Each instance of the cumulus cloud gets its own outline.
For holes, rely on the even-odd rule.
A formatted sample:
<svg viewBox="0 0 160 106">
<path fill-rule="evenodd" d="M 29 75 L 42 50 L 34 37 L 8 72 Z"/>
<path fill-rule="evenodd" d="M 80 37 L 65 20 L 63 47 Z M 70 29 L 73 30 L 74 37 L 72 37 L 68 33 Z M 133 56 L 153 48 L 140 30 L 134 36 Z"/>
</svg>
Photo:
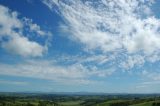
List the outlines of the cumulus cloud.
<svg viewBox="0 0 160 106">
<path fill-rule="evenodd" d="M 23 56 L 27 57 L 25 56 L 34 56 L 32 57 L 37 56 L 42 56 L 44 51 L 44 47 L 35 42 L 27 40 L 29 39 L 25 37 L 16 36 L 15 35 L 12 39 L 7 42 L 3 42 L 2 45 L 3 49 L 4 48 L 11 53 L 13 53 Z"/>
<path fill-rule="evenodd" d="M 78 55 L 76 56 L 58 56 L 56 60 L 57 61 L 52 62 L 49 60 L 44 61 L 40 60 L 40 61 L 36 60 L 32 61 L 31 60 L 16 64 L 6 64 L 1 63 L 0 65 L 1 69 L 0 70 L 0 74 L 11 75 L 29 77 L 38 78 L 56 81 L 57 82 L 61 82 L 65 83 L 68 82 L 76 84 L 76 83 L 80 84 L 84 84 L 95 83 L 96 81 L 89 79 L 92 77 L 105 77 L 111 75 L 114 71 L 115 70 L 110 68 L 106 69 L 102 68 L 100 70 L 98 66 L 93 66 L 92 62 L 93 63 L 95 63 L 99 62 L 99 66 L 100 65 L 111 59 L 112 59 L 112 57 L 104 56 L 105 55 L 83 56 Z M 50 38 L 51 34 L 50 32 L 44 31 L 42 29 L 38 24 L 33 23 L 33 20 L 25 17 L 20 18 L 18 13 L 12 11 L 8 8 L 1 5 L 0 8 L 0 41 L 1 47 L 8 51 L 10 53 L 17 54 L 25 57 L 30 56 L 34 57 L 38 56 L 42 56 L 45 51 L 47 50 L 48 44 L 47 40 Z M 44 40 L 45 44 L 43 45 L 39 42 L 34 39 L 32 39 L 32 36 L 34 36 L 39 37 L 45 38 L 46 36 L 49 38 Z M 62 61 L 65 65 L 61 65 Z"/>
<path fill-rule="evenodd" d="M 32 57 L 38 56 L 42 56 L 43 54 L 47 49 L 47 44 L 45 45 L 40 44 L 40 42 L 37 42 L 28 38 L 24 33 L 26 31 L 27 31 L 27 34 L 33 34 L 30 32 L 34 32 L 37 34 L 35 35 L 40 35 L 47 36 L 51 34 L 51 33 L 41 30 L 40 26 L 36 24 L 32 23 L 31 19 L 28 19 L 24 17 L 21 19 L 19 19 L 18 14 L 17 12 L 13 11 L 12 11 L 8 8 L 4 6 L 0 5 L 0 16 L 1 14 L 0 21 L 0 41 L 1 47 L 8 51 L 10 53 L 11 53 L 27 57 L 28 56 L 34 56 Z M 29 31 L 26 30 L 27 28 L 28 25 L 30 27 Z M 30 35 L 28 36 L 33 36 L 31 35 Z"/>
<path fill-rule="evenodd" d="M 112 54 L 117 52 L 118 58 L 114 60 L 121 60 L 121 65 L 125 60 L 130 61 L 126 67 L 126 69 L 131 68 L 139 64 L 142 64 L 147 61 L 149 62 L 153 62 L 155 56 L 159 55 L 160 51 L 160 19 L 156 18 L 153 12 L 151 6 L 157 1 L 151 0 L 102 0 L 94 1 L 84 0 L 86 1 L 80 0 L 43 0 L 43 3 L 49 7 L 52 11 L 56 11 L 64 20 L 64 24 L 60 25 L 63 30 L 69 32 L 71 36 L 67 36 L 72 40 L 76 41 L 85 45 L 85 47 L 91 51 L 96 52 L 97 50 L 105 54 L 111 53 Z M 139 55 L 140 59 L 136 60 L 132 59 Z"/>
</svg>

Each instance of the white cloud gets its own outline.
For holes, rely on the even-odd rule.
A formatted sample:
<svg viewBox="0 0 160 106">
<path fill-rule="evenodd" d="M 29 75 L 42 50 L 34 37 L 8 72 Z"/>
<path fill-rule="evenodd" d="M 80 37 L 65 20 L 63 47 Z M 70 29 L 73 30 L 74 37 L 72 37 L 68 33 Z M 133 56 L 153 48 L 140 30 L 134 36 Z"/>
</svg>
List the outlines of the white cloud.
<svg viewBox="0 0 160 106">
<path fill-rule="evenodd" d="M 111 75 L 114 71 L 115 70 L 98 70 L 96 69 L 97 68 L 91 69 L 84 65 L 80 64 L 74 64 L 68 65 L 62 66 L 64 65 L 59 65 L 55 62 L 47 60 L 46 61 L 38 60 L 29 60 L 22 63 L 12 64 L 6 64 L 0 63 L 0 74 L 2 75 L 6 75 L 19 76 L 36 78 L 45 79 L 60 83 L 67 84 L 91 84 L 95 83 L 100 82 L 102 81 L 98 81 L 90 79 L 92 77 L 102 77 Z"/>
<path fill-rule="evenodd" d="M 31 19 L 25 18 L 24 16 L 23 20 L 23 24 L 25 24 L 25 26 L 28 26 L 31 32 L 35 32 L 37 35 L 44 36 L 51 36 L 51 32 L 49 32 L 41 30 L 41 27 L 37 24 L 33 23 L 33 20 Z"/>
<path fill-rule="evenodd" d="M 125 69 L 131 69 L 132 68 L 136 65 L 143 65 L 145 61 L 144 62 L 144 57 L 140 55 L 135 55 L 133 56 L 127 56 L 129 57 L 125 60 L 127 61 L 122 62 L 120 66 L 121 66 Z"/>
<path fill-rule="evenodd" d="M 147 81 L 139 83 L 136 85 L 135 86 L 133 90 L 133 92 L 138 91 L 140 93 L 159 93 L 159 91 L 160 85 L 159 87 L 160 82 L 158 81 Z"/>
<path fill-rule="evenodd" d="M 160 73 L 155 71 L 154 72 L 152 71 L 153 72 L 149 71 L 143 71 L 142 74 L 142 76 L 147 78 L 151 80 L 152 81 L 160 81 Z"/>
<path fill-rule="evenodd" d="M 17 12 L 10 12 L 10 10 L 8 8 L 1 5 L 0 6 L 0 15 L 1 13 L 0 21 L 0 25 L 1 27 L 0 28 L 1 32 L 0 30 L 0 35 L 3 36 L 9 35 L 15 32 L 12 30 L 15 28 L 20 29 L 24 26 L 23 25 L 20 21 L 20 20 L 17 19 L 17 14 L 18 16 Z"/>
<path fill-rule="evenodd" d="M 6 7 L 1 5 L 0 6 L 0 16 L 1 14 L 0 21 L 0 37 L 1 47 L 5 49 L 10 53 L 11 53 L 27 57 L 28 56 L 34 56 L 32 57 L 38 56 L 42 56 L 45 51 L 47 51 L 47 44 L 43 45 L 42 45 L 39 43 L 30 39 L 26 36 L 24 35 L 24 31 L 27 31 L 28 33 L 29 34 L 33 34 L 29 32 L 35 32 L 37 36 L 38 35 L 45 35 L 49 36 L 50 34 L 50 32 L 46 32 L 41 30 L 39 25 L 35 24 L 33 24 L 31 20 L 24 17 L 25 18 L 20 19 L 18 18 L 18 14 L 17 12 L 13 12 Z M 29 26 L 29 31 L 26 30 L 27 26 Z M 28 35 L 31 37 L 33 35 Z"/>
<path fill-rule="evenodd" d="M 21 81 L 13 81 L 0 79 L 0 84 L 7 84 L 11 85 L 9 84 L 14 85 L 28 85 L 29 83 Z"/>
<path fill-rule="evenodd" d="M 13 40 L 9 40 L 8 42 L 4 42 L 2 43 L 2 47 L 4 48 L 11 53 L 17 54 L 25 57 L 30 56 L 34 56 L 32 57 L 38 56 L 42 56 L 45 48 L 37 43 L 38 42 L 29 41 L 28 38 L 25 37 L 15 36 L 11 39 Z"/>
<path fill-rule="evenodd" d="M 160 85 L 159 87 L 160 81 L 160 75 L 159 71 L 155 70 L 149 71 L 143 70 L 141 74 L 140 72 L 140 76 L 141 80 L 137 83 L 136 82 L 135 89 L 136 89 L 141 92 L 143 92 L 154 93 L 159 92 Z"/>
<path fill-rule="evenodd" d="M 146 93 L 144 92 L 149 93 L 158 93 L 159 91 L 160 85 L 159 87 L 160 81 L 160 75 L 159 71 L 155 70 L 149 71 L 143 70 L 141 74 L 140 72 L 140 78 L 141 78 L 138 83 L 137 82 L 134 86 L 133 92 L 134 91 L 136 90 L 141 93 L 143 92 Z"/>
<path fill-rule="evenodd" d="M 152 11 L 151 7 L 155 1 L 153 0 L 101 0 L 97 1 L 69 0 L 70 1 L 65 0 L 61 1 L 53 0 L 43 0 L 43 3 L 49 7 L 53 11 L 58 11 L 61 16 L 64 20 L 65 23 L 60 25 L 63 31 L 66 31 L 70 33 L 70 36 L 66 36 L 73 40 L 84 44 L 86 48 L 93 52 L 97 50 L 101 52 L 105 55 L 109 53 L 114 54 L 112 53 L 117 53 L 118 57 L 115 61 L 119 59 L 119 60 L 123 60 L 119 63 L 121 64 L 125 61 L 127 61 L 122 58 L 133 58 L 138 55 L 143 58 L 141 62 L 134 60 L 134 62 L 130 62 L 127 67 L 133 68 L 134 66 L 140 65 L 147 61 L 151 63 L 153 59 L 148 59 L 155 56 L 155 52 L 158 56 L 160 52 L 160 19 L 156 18 L 156 17 Z"/>
</svg>

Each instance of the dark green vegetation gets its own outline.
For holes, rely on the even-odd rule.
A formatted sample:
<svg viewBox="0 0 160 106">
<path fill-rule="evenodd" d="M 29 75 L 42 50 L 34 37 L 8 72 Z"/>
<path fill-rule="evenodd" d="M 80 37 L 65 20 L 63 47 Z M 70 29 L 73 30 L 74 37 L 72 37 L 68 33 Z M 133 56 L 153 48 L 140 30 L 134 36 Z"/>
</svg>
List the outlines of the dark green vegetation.
<svg viewBox="0 0 160 106">
<path fill-rule="evenodd" d="M 0 106 L 160 106 L 160 95 L 151 94 L 149 95 L 127 94 L 95 94 L 89 93 L 84 94 L 77 93 L 79 94 L 68 94 L 64 93 L 58 94 L 53 94 L 27 93 L 0 93 Z"/>
</svg>

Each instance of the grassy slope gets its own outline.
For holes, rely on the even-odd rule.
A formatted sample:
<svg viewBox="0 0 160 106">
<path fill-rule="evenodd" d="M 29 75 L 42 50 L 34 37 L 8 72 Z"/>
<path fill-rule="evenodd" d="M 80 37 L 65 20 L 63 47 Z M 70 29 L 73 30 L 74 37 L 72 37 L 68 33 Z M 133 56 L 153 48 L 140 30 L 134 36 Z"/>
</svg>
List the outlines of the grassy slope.
<svg viewBox="0 0 160 106">
<path fill-rule="evenodd" d="M 122 100 L 115 100 L 111 101 L 105 102 L 98 104 L 96 105 L 98 106 L 110 106 L 110 103 L 119 102 L 124 101 Z M 137 104 L 129 105 L 132 106 L 152 106 L 153 101 L 149 101 L 151 102 L 146 102 Z"/>
<path fill-rule="evenodd" d="M 154 102 L 146 102 L 137 104 L 133 105 L 129 105 L 132 106 L 152 106 L 152 103 Z"/>
<path fill-rule="evenodd" d="M 118 102 L 122 102 L 127 100 L 112 100 L 110 101 L 104 102 L 96 105 L 99 106 L 110 106 L 111 103 Z"/>
</svg>

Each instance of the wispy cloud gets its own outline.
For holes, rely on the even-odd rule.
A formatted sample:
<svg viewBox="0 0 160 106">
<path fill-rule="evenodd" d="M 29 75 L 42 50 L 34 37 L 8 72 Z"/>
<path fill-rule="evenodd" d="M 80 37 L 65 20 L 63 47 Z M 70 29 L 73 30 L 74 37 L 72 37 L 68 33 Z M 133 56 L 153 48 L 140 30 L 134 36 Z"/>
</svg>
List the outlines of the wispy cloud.
<svg viewBox="0 0 160 106">
<path fill-rule="evenodd" d="M 5 75 L 19 76 L 37 78 L 51 80 L 55 82 L 63 83 L 63 84 L 67 83 L 72 84 L 92 84 L 98 82 L 98 81 L 92 79 L 90 78 L 93 77 L 102 77 L 111 75 L 114 71 L 114 69 L 103 70 L 99 70 L 95 68 L 89 68 L 86 66 L 82 64 L 78 63 L 68 65 L 62 66 L 64 65 L 58 65 L 56 62 L 47 60 L 28 60 L 23 63 L 11 64 L 5 64 L 1 63 L 0 65 L 1 69 L 0 70 L 0 74 Z"/>
<path fill-rule="evenodd" d="M 12 85 L 28 85 L 30 83 L 21 81 L 16 81 L 6 80 L 0 79 L 0 84 L 5 84 L 9 85 L 7 84 Z"/>
<path fill-rule="evenodd" d="M 160 85 L 160 76 L 159 71 L 155 70 L 149 71 L 143 70 L 141 74 L 140 75 L 141 80 L 133 86 L 136 86 L 134 87 L 137 91 L 143 93 L 141 92 L 148 93 L 156 93 L 160 90 L 157 90 L 160 88 L 159 83 Z"/>
<path fill-rule="evenodd" d="M 144 70 L 142 73 L 142 76 L 147 78 L 151 80 L 152 81 L 160 81 L 160 72 L 158 71 L 148 71 Z"/>
<path fill-rule="evenodd" d="M 57 11 L 64 21 L 65 22 L 60 25 L 63 31 L 65 31 L 70 34 L 69 38 L 74 41 L 78 42 L 84 45 L 85 49 L 84 50 L 88 49 L 88 50 L 96 53 L 98 51 L 105 55 L 110 53 L 111 54 L 116 53 L 117 55 L 115 61 L 119 60 L 120 65 L 127 70 L 136 66 L 141 65 L 146 62 L 153 62 L 152 60 L 158 61 L 153 57 L 159 56 L 160 52 L 159 53 L 160 45 L 160 34 L 159 30 L 160 26 L 160 19 L 156 18 L 155 14 L 152 11 L 151 6 L 157 1 L 151 0 L 145 0 L 147 1 L 141 0 L 107 0 L 91 1 L 85 0 L 87 1 L 79 0 L 43 0 L 43 3 L 49 7 L 53 11 Z M 142 59 L 137 60 L 133 59 L 138 55 Z M 128 65 L 124 67 L 124 60 L 127 64 L 127 61 L 130 61 Z"/>
</svg>

